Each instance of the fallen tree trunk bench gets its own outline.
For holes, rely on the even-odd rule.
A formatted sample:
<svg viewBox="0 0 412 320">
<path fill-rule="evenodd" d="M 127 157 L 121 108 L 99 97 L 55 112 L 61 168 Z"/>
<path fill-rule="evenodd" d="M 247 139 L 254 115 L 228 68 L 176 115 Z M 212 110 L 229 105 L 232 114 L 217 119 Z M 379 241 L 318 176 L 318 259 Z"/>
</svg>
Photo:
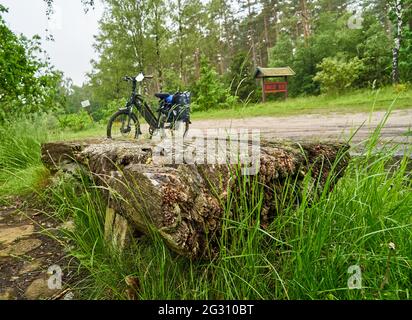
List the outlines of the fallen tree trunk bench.
<svg viewBox="0 0 412 320">
<path fill-rule="evenodd" d="M 165 160 L 170 156 L 166 150 L 159 150 L 158 143 L 151 141 L 115 141 L 102 139 L 95 140 L 51 142 L 42 144 L 42 161 L 51 172 L 62 170 L 70 171 L 79 166 L 91 174 L 96 184 L 105 187 L 108 206 L 106 217 L 106 234 L 117 246 L 123 246 L 130 226 L 145 234 L 150 233 L 150 228 L 157 230 L 168 246 L 177 253 L 193 259 L 213 254 L 215 244 L 212 238 L 219 234 L 224 210 L 223 206 L 230 188 L 235 188 L 237 178 L 232 174 L 238 168 L 237 164 L 211 163 L 171 163 Z M 266 186 L 260 221 L 263 228 L 276 217 L 276 209 L 273 201 L 276 190 L 282 190 L 284 184 L 290 181 L 302 182 L 308 174 L 318 190 L 322 189 L 333 167 L 334 177 L 331 181 L 331 188 L 342 175 L 349 161 L 348 145 L 340 142 L 316 143 L 312 142 L 260 141 L 259 166 L 255 177 L 261 184 Z M 189 143 L 182 146 L 183 153 L 194 146 Z"/>
</svg>

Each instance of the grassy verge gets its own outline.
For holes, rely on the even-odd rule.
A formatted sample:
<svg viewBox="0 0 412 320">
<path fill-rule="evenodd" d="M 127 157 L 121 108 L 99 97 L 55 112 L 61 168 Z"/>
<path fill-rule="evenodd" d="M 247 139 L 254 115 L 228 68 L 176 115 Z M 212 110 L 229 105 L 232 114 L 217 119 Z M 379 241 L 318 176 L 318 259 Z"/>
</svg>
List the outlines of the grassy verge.
<svg viewBox="0 0 412 320">
<path fill-rule="evenodd" d="M 40 153 L 40 142 L 47 140 L 47 132 L 44 128 L 41 123 L 35 121 L 31 123 L 27 121 L 22 121 L 14 125 L 0 126 L 0 134 L 1 138 L 0 149 L 0 202 L 4 201 L 4 198 L 11 195 L 19 195 L 29 193 L 37 184 L 41 182 L 47 173 L 41 162 Z"/>
<path fill-rule="evenodd" d="M 339 96 L 313 96 L 307 97 L 291 98 L 285 101 L 279 101 L 256 104 L 245 105 L 241 105 L 235 108 L 220 110 L 212 110 L 205 112 L 195 112 L 192 117 L 194 120 L 209 119 L 242 118 L 264 116 L 287 116 L 307 114 L 330 113 L 341 113 L 370 112 L 372 103 L 374 106 L 374 110 L 386 110 L 393 100 L 397 99 L 394 106 L 395 109 L 403 109 L 412 108 L 412 89 L 398 94 L 392 87 L 386 87 L 379 90 L 360 90 Z"/>
<path fill-rule="evenodd" d="M 43 187 L 48 178 L 48 172 L 44 167 L 41 161 L 40 152 L 41 144 L 48 141 L 63 140 L 80 139 L 104 136 L 105 130 L 102 126 L 97 125 L 87 130 L 76 132 L 69 131 L 51 130 L 47 130 L 47 118 L 39 116 L 31 119 L 21 119 L 17 122 L 0 126 L 0 135 L 1 139 L 0 148 L 0 203 L 5 201 L 8 196 L 23 196 L 32 193 L 36 190 Z"/>
<path fill-rule="evenodd" d="M 50 135 L 48 140 L 51 141 L 77 140 L 78 140 L 90 138 L 105 138 L 106 136 L 106 127 L 102 125 L 96 123 L 93 127 L 89 128 L 89 129 L 76 132 L 70 131 L 61 131 L 55 132 L 51 135 Z"/>
</svg>

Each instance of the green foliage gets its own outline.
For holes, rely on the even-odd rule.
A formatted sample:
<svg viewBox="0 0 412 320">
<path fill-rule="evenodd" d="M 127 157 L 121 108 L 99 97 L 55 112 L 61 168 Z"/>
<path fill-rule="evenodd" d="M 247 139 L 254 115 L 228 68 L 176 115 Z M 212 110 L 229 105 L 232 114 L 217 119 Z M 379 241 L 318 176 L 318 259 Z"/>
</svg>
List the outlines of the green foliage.
<svg viewBox="0 0 412 320">
<path fill-rule="evenodd" d="M 257 85 L 253 75 L 254 70 L 249 57 L 246 52 L 238 52 L 233 58 L 229 68 L 229 72 L 225 75 L 226 79 L 226 82 L 230 84 L 230 91 L 233 96 L 237 96 L 240 100 L 245 101 L 250 100 L 254 102 L 261 98 L 258 94 Z"/>
<path fill-rule="evenodd" d="M 87 100 L 91 101 L 90 100 L 92 95 L 90 88 L 86 85 L 85 85 L 81 87 L 74 85 L 70 85 L 70 87 L 67 93 L 66 103 L 65 104 L 64 111 L 67 113 L 75 113 L 82 109 L 81 108 L 81 102 Z"/>
<path fill-rule="evenodd" d="M 399 66 L 401 77 L 401 78 L 404 82 L 411 81 L 412 81 L 412 15 L 411 13 L 410 22 L 411 20 L 410 27 L 404 31 L 403 36 L 403 40 L 401 49 L 400 54 L 400 61 Z"/>
<path fill-rule="evenodd" d="M 194 90 L 193 109 L 200 111 L 206 111 L 215 108 L 227 108 L 233 106 L 236 102 L 237 98 L 230 94 L 229 89 L 225 87 L 218 74 L 210 64 L 206 58 L 202 58 L 201 63 L 201 70 L 200 79 L 195 83 Z"/>
<path fill-rule="evenodd" d="M 320 82 L 322 92 L 327 93 L 341 93 L 349 89 L 351 86 L 359 77 L 364 68 L 363 62 L 356 57 L 347 62 L 331 58 L 325 58 L 322 62 L 318 67 L 321 69 L 314 78 L 314 81 Z"/>
<path fill-rule="evenodd" d="M 0 164 L 0 168 L 17 169 L 22 169 L 34 164 L 40 164 L 40 158 L 39 151 L 41 142 L 46 140 L 47 134 L 46 128 L 47 128 L 46 122 L 44 117 L 33 117 L 31 118 L 21 119 L 15 123 L 3 124 L 0 128 L 0 135 L 2 138 L 0 148 L 0 155 L 1 153 Z"/>
<path fill-rule="evenodd" d="M 375 85 L 382 86 L 390 83 L 391 69 L 392 41 L 388 36 L 382 23 L 368 11 L 363 12 L 363 24 L 360 30 L 347 28 L 347 24 L 350 14 L 341 14 L 326 11 L 320 14 L 314 26 L 315 32 L 305 41 L 298 39 L 294 40 L 290 34 L 282 34 L 275 46 L 270 50 L 269 66 L 273 67 L 290 66 L 295 70 L 296 76 L 290 78 L 290 95 L 294 96 L 302 94 L 318 94 L 320 90 L 319 83 L 313 80 L 318 71 L 317 67 L 326 58 L 340 60 L 344 58 L 350 60 L 357 57 L 363 64 L 363 70 L 350 86 L 354 88 L 359 88 Z"/>
<path fill-rule="evenodd" d="M 409 87 L 409 85 L 405 83 L 401 84 L 397 84 L 393 86 L 394 90 L 394 92 L 398 94 L 402 94 L 408 91 Z"/>
<path fill-rule="evenodd" d="M 369 0 L 362 1 L 358 4 L 362 9 L 362 25 L 360 29 L 348 28 L 348 22 L 352 14 L 346 10 L 354 4 L 351 0 L 287 1 L 259 0 L 255 2 L 241 1 L 238 10 L 227 1 L 215 0 L 176 1 L 150 0 L 137 2 L 133 0 L 104 0 L 105 13 L 100 22 L 100 32 L 96 39 L 95 47 L 100 58 L 93 62 L 93 70 L 89 75 L 93 96 L 88 99 L 97 105 L 106 106 L 108 102 L 129 95 L 129 88 L 122 85 L 121 78 L 125 75 L 134 75 L 141 71 L 155 76 L 155 80 L 149 86 L 150 94 L 162 88 L 165 92 L 195 88 L 199 77 L 199 57 L 204 54 L 230 87 L 231 93 L 244 101 L 252 91 L 251 101 L 259 100 L 259 86 L 253 85 L 253 66 L 291 66 L 297 75 L 290 78 L 289 90 L 290 96 L 320 94 L 320 84 L 313 80 L 318 71 L 317 66 L 326 58 L 345 58 L 350 60 L 356 57 L 364 63 L 363 73 L 351 84 L 351 88 L 381 87 L 391 83 L 392 61 L 392 49 L 394 44 L 395 18 L 393 1 Z M 402 81 L 407 82 L 412 80 L 412 41 L 412 11 L 411 0 L 402 0 L 403 22 L 399 67 Z"/>
<path fill-rule="evenodd" d="M 276 44 L 271 50 L 269 54 L 269 67 L 275 67 L 292 66 L 293 62 L 293 52 L 294 46 L 291 37 L 286 34 L 282 34 L 278 40 Z"/>
<path fill-rule="evenodd" d="M 162 90 L 163 92 L 167 92 L 172 93 L 179 91 L 184 91 L 185 87 L 186 87 L 183 82 L 175 71 L 171 69 L 165 69 L 163 75 L 163 80 L 164 82 Z"/>
<path fill-rule="evenodd" d="M 85 130 L 90 128 L 93 124 L 93 120 L 92 118 L 87 111 L 83 110 L 81 110 L 77 113 L 61 115 L 59 118 L 59 121 L 61 128 L 65 129 L 69 129 L 76 132 L 77 131 Z"/>
<path fill-rule="evenodd" d="M 357 82 L 358 86 L 371 86 L 374 82 L 379 86 L 385 85 L 391 83 L 392 59 L 392 42 L 381 23 L 372 17 L 366 17 L 364 38 L 359 43 L 356 49 L 360 52 L 359 57 L 363 62 L 365 67 Z"/>
<path fill-rule="evenodd" d="M 16 195 L 24 194 L 33 190 L 45 174 L 45 169 L 42 165 L 40 155 L 40 144 L 48 139 L 48 129 L 53 130 L 52 116 L 42 115 L 32 115 L 30 116 L 22 117 L 17 121 L 9 123 L 7 121 L 0 124 L 0 203 L 2 200 L 3 196 Z"/>
<path fill-rule="evenodd" d="M 375 89 L 364 89 L 352 90 L 346 93 L 338 95 L 327 95 L 309 96 L 293 97 L 285 100 L 273 101 L 262 103 L 251 104 L 240 108 L 214 110 L 210 110 L 206 112 L 197 112 L 192 115 L 193 121 L 204 119 L 236 119 L 254 117 L 270 116 L 274 117 L 295 116 L 300 116 L 304 114 L 327 114 L 337 112 L 352 113 L 363 112 L 367 113 L 371 112 L 371 101 L 373 101 L 373 111 L 386 110 L 388 105 L 388 101 L 394 101 L 394 107 L 398 110 L 409 109 L 411 105 L 412 95 L 412 90 L 407 86 L 406 92 L 402 89 L 406 86 L 402 84 L 399 91 L 398 86 L 387 86 L 383 88 Z"/>
<path fill-rule="evenodd" d="M 112 101 L 110 101 L 106 107 L 98 109 L 94 114 L 95 118 L 100 119 L 101 124 L 107 124 L 108 121 L 111 116 L 117 111 L 121 108 L 125 106 L 127 102 L 125 98 L 120 98 L 122 99 L 116 99 Z"/>
<path fill-rule="evenodd" d="M 18 37 L 8 28 L 1 14 L 8 11 L 4 7 L 0 5 L 0 113 L 0 122 L 4 122 L 5 119 L 20 115 L 45 111 L 51 111 L 62 107 L 64 103 L 64 97 L 61 86 L 62 80 L 62 74 L 56 71 L 49 65 L 47 61 L 42 61 L 37 57 L 42 51 L 40 48 L 40 39 L 37 35 L 32 39 L 28 39 L 22 36 Z"/>
</svg>

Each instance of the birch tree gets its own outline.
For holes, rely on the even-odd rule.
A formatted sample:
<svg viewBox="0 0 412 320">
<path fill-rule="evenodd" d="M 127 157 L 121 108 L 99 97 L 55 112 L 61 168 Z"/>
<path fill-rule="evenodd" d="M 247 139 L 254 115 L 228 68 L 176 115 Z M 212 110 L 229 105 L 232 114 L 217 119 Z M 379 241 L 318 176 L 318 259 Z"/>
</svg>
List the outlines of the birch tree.
<svg viewBox="0 0 412 320">
<path fill-rule="evenodd" d="M 401 47 L 402 34 L 403 24 L 403 7 L 402 0 L 394 0 L 392 4 L 392 9 L 394 13 L 395 17 L 395 32 L 393 52 L 392 75 L 392 80 L 394 84 L 399 83 L 400 79 L 399 66 L 399 55 Z"/>
</svg>

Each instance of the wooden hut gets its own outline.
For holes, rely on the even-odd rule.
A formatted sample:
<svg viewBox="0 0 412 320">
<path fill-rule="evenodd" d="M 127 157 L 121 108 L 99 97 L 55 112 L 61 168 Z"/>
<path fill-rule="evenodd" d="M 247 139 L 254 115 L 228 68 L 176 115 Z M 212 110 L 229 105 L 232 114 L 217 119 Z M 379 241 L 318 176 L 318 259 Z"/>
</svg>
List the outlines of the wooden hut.
<svg viewBox="0 0 412 320">
<path fill-rule="evenodd" d="M 255 72 L 254 77 L 256 79 L 261 79 L 262 87 L 262 101 L 265 102 L 266 100 L 266 94 L 271 93 L 279 93 L 277 92 L 285 93 L 285 99 L 288 95 L 288 77 L 296 74 L 290 67 L 266 68 L 258 67 Z M 269 79 L 274 78 L 278 80 L 278 81 L 268 81 L 265 79 Z M 279 81 L 281 79 L 284 81 Z"/>
</svg>

